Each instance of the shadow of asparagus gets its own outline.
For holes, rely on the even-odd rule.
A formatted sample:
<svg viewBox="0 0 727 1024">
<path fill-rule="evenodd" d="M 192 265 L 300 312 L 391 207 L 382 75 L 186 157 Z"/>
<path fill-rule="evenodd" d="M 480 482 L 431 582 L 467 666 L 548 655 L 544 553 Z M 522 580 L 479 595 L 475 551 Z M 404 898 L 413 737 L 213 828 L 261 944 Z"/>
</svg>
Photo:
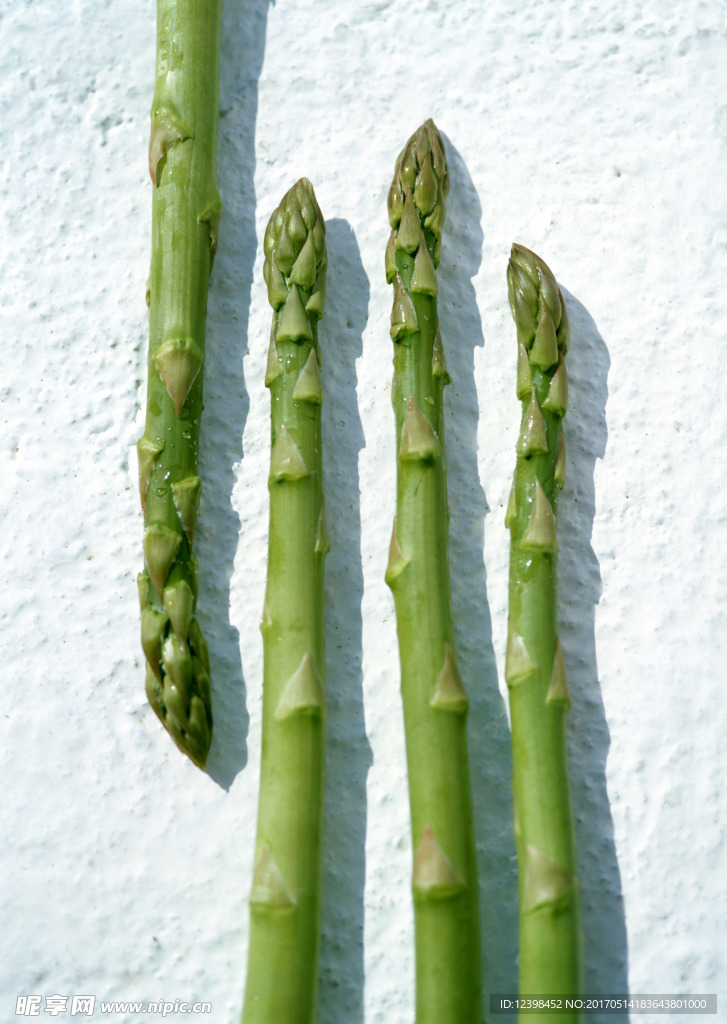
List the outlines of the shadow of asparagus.
<svg viewBox="0 0 727 1024">
<path fill-rule="evenodd" d="M 357 405 L 355 360 L 362 352 L 362 338 L 368 315 L 369 286 L 353 230 L 344 219 L 327 221 L 328 262 L 326 312 L 321 324 L 322 377 L 325 395 L 322 413 L 326 510 L 331 549 L 327 558 L 325 582 L 327 730 L 321 959 L 318 1021 L 322 1024 L 362 1024 L 364 976 L 363 944 L 366 822 L 366 778 L 373 757 L 365 732 L 363 706 L 362 637 L 362 611 L 363 583 L 358 455 L 365 442 Z"/>
<path fill-rule="evenodd" d="M 485 345 L 472 279 L 480 267 L 483 239 L 480 202 L 467 168 L 451 140 L 445 138 L 452 185 L 447 206 L 448 229 L 445 233 L 440 274 L 439 308 L 442 334 L 451 383 L 445 391 L 450 529 L 450 559 L 454 616 L 460 667 L 470 700 L 469 723 L 469 748 L 478 857 L 483 975 L 483 1001 L 486 1017 L 491 992 L 517 992 L 517 876 L 512 814 L 510 733 L 504 702 L 499 692 L 483 552 L 485 519 L 490 509 L 479 481 L 477 443 L 479 408 L 474 375 L 474 350 Z M 503 522 L 495 525 L 504 531 Z"/>
<path fill-rule="evenodd" d="M 595 512 L 594 462 L 605 455 L 607 440 L 606 406 L 608 394 L 607 385 L 610 358 L 605 344 L 586 308 L 563 287 L 571 328 L 571 339 L 567 362 L 569 382 L 569 410 L 564 424 L 567 458 L 566 484 L 558 503 L 559 556 L 559 617 L 561 638 L 573 701 L 569 719 L 569 754 L 578 857 L 584 939 L 585 985 L 586 993 L 627 993 L 627 940 L 620 874 L 615 849 L 613 822 L 607 793 L 606 768 L 610 739 L 599 685 L 595 637 L 595 609 L 602 592 L 600 569 L 591 542 Z"/>
<path fill-rule="evenodd" d="M 199 617 L 211 651 L 214 736 L 206 771 L 225 790 L 247 763 L 247 736 L 249 720 L 237 629 L 230 623 L 230 582 L 240 535 L 240 520 L 230 501 L 235 481 L 234 467 L 243 458 L 242 437 L 249 409 L 249 399 L 243 373 L 243 359 L 247 350 L 249 306 L 257 244 L 255 225 L 255 130 L 258 101 L 258 82 L 264 55 L 267 14 L 270 0 L 249 0 L 243 7 L 224 4 L 221 47 L 218 183 L 223 202 L 220 241 L 210 282 L 205 373 L 205 410 L 201 429 L 200 464 L 204 487 L 196 547 L 200 568 Z"/>
</svg>

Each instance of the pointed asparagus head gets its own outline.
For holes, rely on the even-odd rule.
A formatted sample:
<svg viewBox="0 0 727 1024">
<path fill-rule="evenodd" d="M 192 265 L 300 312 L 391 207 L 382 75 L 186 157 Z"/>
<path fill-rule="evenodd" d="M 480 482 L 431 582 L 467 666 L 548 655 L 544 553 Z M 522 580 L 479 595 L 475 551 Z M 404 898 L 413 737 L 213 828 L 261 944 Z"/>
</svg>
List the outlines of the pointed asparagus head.
<svg viewBox="0 0 727 1024">
<path fill-rule="evenodd" d="M 544 261 L 530 250 L 514 242 L 511 251 L 507 273 L 509 300 L 513 318 L 517 328 L 518 343 L 522 343 L 534 362 L 543 369 L 548 369 L 558 361 L 558 349 L 567 350 L 568 324 L 562 297 L 554 276 Z"/>
<path fill-rule="evenodd" d="M 444 147 L 439 131 L 432 120 L 428 118 L 410 138 L 397 159 L 394 177 L 388 199 L 388 213 L 391 226 L 394 230 L 394 245 L 413 253 L 418 248 L 422 229 L 431 233 L 431 253 L 435 269 L 439 262 L 439 249 L 445 218 L 445 200 L 449 190 L 449 177 Z"/>
<path fill-rule="evenodd" d="M 268 287 L 268 299 L 275 310 L 280 310 L 280 327 L 285 338 L 296 341 L 312 340 L 312 322 L 322 317 L 325 294 L 325 278 L 327 263 L 325 240 L 325 223 L 309 179 L 301 178 L 286 194 L 270 219 L 265 233 L 263 274 Z"/>
<path fill-rule="evenodd" d="M 169 633 L 163 643 L 158 643 L 159 650 L 155 655 L 154 665 L 147 663 L 147 695 L 154 710 L 180 750 L 190 758 L 203 771 L 211 743 L 213 722 L 206 647 L 203 640 L 196 648 L 191 638 L 202 635 L 196 619 L 192 619 L 188 643 L 182 643 L 173 632 Z M 155 668 L 158 653 L 163 670 Z M 144 652 L 150 655 L 148 642 Z"/>
</svg>

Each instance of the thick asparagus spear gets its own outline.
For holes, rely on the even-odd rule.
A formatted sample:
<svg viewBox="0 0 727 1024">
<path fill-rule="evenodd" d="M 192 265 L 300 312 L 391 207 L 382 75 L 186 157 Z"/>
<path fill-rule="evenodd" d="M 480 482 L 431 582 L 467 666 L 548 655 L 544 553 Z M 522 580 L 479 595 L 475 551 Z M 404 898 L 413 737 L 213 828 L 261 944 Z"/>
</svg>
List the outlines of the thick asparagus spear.
<svg viewBox="0 0 727 1024">
<path fill-rule="evenodd" d="M 145 568 L 139 577 L 143 648 L 147 661 L 146 690 L 150 703 L 180 749 L 203 769 L 210 745 L 212 726 L 208 652 L 195 613 L 197 594 L 197 566 L 192 550 L 201 486 L 197 472 L 208 279 L 215 251 L 221 207 L 216 181 L 216 158 L 221 0 L 158 0 L 156 80 L 151 116 L 149 168 L 153 184 L 151 269 L 149 282 L 150 330 L 146 426 L 138 445 L 140 494 L 145 517 L 144 546 Z"/>
<path fill-rule="evenodd" d="M 303 178 L 288 192 L 270 219 L 264 239 L 264 274 L 274 312 L 265 381 L 271 392 L 270 518 L 267 587 L 262 624 L 264 655 L 262 755 L 255 866 L 250 902 L 251 926 L 243 1024 L 310 1024 L 315 1018 L 319 938 L 322 847 L 325 703 L 324 692 L 323 593 L 324 560 L 328 548 L 323 497 L 321 438 L 321 387 L 317 325 L 324 306 L 326 261 L 325 225 L 310 182 Z"/>
<path fill-rule="evenodd" d="M 390 328 L 395 350 L 392 391 L 397 433 L 397 504 L 386 579 L 394 594 L 398 631 L 414 857 L 412 882 L 415 914 L 417 1024 L 479 1024 L 481 999 L 477 876 L 466 740 L 467 700 L 457 667 L 451 606 L 448 555 L 448 511 L 444 446 L 443 389 L 448 380 L 437 317 L 437 276 L 449 180 L 443 145 L 435 124 L 429 119 L 409 140 L 398 159 L 387 205 L 392 229 L 386 253 L 386 279 L 395 286 Z"/>
<path fill-rule="evenodd" d="M 510 303 L 518 337 L 517 392 L 523 407 L 514 479 L 505 522 L 511 533 L 509 601 L 509 629 L 505 673 L 509 691 L 512 733 L 515 830 L 519 864 L 520 942 L 520 991 L 524 994 L 565 994 L 581 992 L 581 948 L 574 834 L 567 760 L 566 719 L 571 700 L 558 632 L 556 602 L 557 496 L 565 481 L 565 452 L 561 421 L 567 409 L 567 382 L 564 358 L 568 348 L 569 330 L 565 304 L 552 272 L 538 256 L 516 243 L 512 248 L 507 274 Z"/>
</svg>

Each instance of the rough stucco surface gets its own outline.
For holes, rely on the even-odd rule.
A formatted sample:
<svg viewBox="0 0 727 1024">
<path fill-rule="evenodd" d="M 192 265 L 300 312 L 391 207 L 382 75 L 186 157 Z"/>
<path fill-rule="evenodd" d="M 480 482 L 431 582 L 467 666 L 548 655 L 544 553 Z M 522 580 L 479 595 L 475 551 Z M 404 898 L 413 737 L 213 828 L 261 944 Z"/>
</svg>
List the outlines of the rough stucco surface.
<svg viewBox="0 0 727 1024">
<path fill-rule="evenodd" d="M 204 485 L 197 549 L 201 572 L 199 615 L 211 646 L 216 730 L 207 776 L 180 757 L 145 702 L 135 579 L 142 557 L 134 446 L 143 422 L 150 211 L 146 148 L 156 38 L 151 0 L 1 0 L 0 5 L 0 307 L 2 311 L 0 547 L 2 842 L 0 1017 L 13 1020 L 17 995 L 92 993 L 99 999 L 210 1000 L 214 1024 L 235 1022 L 242 1000 L 259 764 L 262 654 L 260 633 L 267 527 L 268 394 L 262 386 L 270 316 L 261 276 L 263 227 L 284 191 L 303 173 L 312 179 L 329 226 L 329 299 L 322 327 L 326 490 L 332 548 L 327 566 L 328 769 L 319 1024 L 404 1024 L 414 1017 L 408 813 L 393 604 L 383 580 L 393 510 L 394 440 L 389 396 L 391 291 L 384 281 L 385 199 L 395 157 L 413 128 L 431 114 L 447 139 L 452 183 L 440 278 L 441 323 L 452 382 L 446 402 L 454 608 L 462 673 L 471 696 L 470 741 L 480 868 L 485 990 L 516 989 L 516 909 L 504 647 L 506 634 L 508 538 L 503 523 L 520 412 L 514 393 L 515 345 L 504 283 L 509 243 L 518 239 L 545 257 L 563 286 L 572 322 L 567 484 L 560 503 L 560 620 L 573 697 L 570 746 L 585 937 L 588 992 L 718 992 L 726 1013 L 725 681 L 727 422 L 720 365 L 727 272 L 725 10 L 723 3 L 428 0 L 227 2 L 224 13 L 218 182 L 226 205 L 209 300 L 201 469 Z"/>
</svg>

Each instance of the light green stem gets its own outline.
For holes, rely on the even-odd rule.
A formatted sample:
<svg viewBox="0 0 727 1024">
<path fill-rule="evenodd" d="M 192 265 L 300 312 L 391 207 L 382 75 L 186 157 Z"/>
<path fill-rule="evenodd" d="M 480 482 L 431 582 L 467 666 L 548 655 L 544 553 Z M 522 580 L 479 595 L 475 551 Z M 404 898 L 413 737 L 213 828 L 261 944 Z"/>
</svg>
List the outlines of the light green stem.
<svg viewBox="0 0 727 1024">
<path fill-rule="evenodd" d="M 437 269 L 449 180 L 443 145 L 434 123 L 430 119 L 413 135 L 399 157 L 388 203 L 392 232 L 386 254 L 387 280 L 395 285 L 391 333 L 395 345 L 393 395 L 397 436 L 397 507 L 386 578 L 395 598 L 399 646 L 414 858 L 412 881 L 415 917 L 417 1024 L 481 1024 L 481 997 L 477 874 L 466 738 L 467 698 L 458 672 L 451 604 L 448 553 L 448 513 L 444 443 L 443 388 L 448 381 L 437 317 Z"/>
<path fill-rule="evenodd" d="M 514 480 L 505 521 L 511 532 L 508 644 L 505 673 L 509 691 L 512 730 L 515 833 L 519 865 L 519 986 L 522 995 L 575 994 L 582 991 L 581 943 L 575 845 L 567 760 L 566 723 L 570 697 L 557 624 L 556 588 L 557 578 L 557 496 L 565 481 L 565 452 L 561 421 L 567 409 L 567 383 L 564 359 L 568 348 L 569 330 L 565 304 L 552 272 L 540 258 L 520 245 L 513 246 L 507 274 L 511 308 L 517 326 L 518 344 L 517 392 L 523 407 Z M 545 1016 L 547 1021 L 574 1021 L 573 1014 Z"/>
<path fill-rule="evenodd" d="M 265 383 L 271 391 L 270 523 L 267 585 L 262 625 L 264 653 L 262 755 L 255 866 L 250 902 L 251 928 L 243 1024 L 313 1024 L 315 1019 L 320 921 L 325 719 L 323 617 L 324 560 L 328 547 L 323 499 L 321 431 L 321 386 L 316 324 L 323 311 L 326 265 L 325 226 L 310 182 L 302 178 L 286 195 L 269 222 L 265 237 L 265 277 L 274 314 Z"/>
<path fill-rule="evenodd" d="M 211 741 L 212 723 L 208 653 L 195 613 L 197 594 L 197 568 L 192 550 L 201 486 L 197 473 L 208 280 L 216 245 L 221 206 L 216 183 L 216 161 L 221 0 L 158 0 L 156 81 L 151 116 L 149 168 L 153 184 L 152 225 L 152 255 L 149 284 L 150 328 L 146 425 L 138 445 L 140 493 L 145 516 L 144 548 L 145 568 L 138 578 L 142 617 L 142 644 L 147 661 L 147 693 L 150 703 L 180 749 L 203 769 Z"/>
</svg>

